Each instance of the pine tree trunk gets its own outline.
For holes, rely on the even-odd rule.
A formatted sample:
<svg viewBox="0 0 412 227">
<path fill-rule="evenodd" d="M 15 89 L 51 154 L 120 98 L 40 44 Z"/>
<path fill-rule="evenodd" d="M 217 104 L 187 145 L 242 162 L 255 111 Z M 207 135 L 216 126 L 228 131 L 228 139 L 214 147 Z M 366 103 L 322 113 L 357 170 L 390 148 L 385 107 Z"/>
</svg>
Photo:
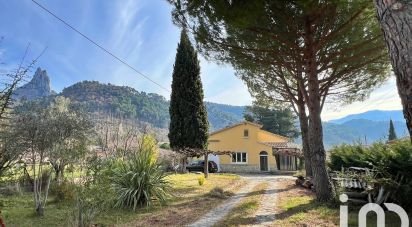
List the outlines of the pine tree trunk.
<svg viewBox="0 0 412 227">
<path fill-rule="evenodd" d="M 392 0 L 374 0 L 375 5 L 377 10 L 377 14 L 389 52 L 390 57 L 397 84 L 398 92 L 402 102 L 404 116 L 411 139 L 412 141 L 412 4 L 410 1 Z"/>
<path fill-rule="evenodd" d="M 208 153 L 206 153 L 204 159 L 205 163 L 204 161 L 204 174 L 205 178 L 208 178 L 208 172 L 209 174 L 208 165 Z"/>
<path fill-rule="evenodd" d="M 323 141 L 323 133 L 321 117 L 321 98 L 317 71 L 316 52 L 313 35 L 314 34 L 313 27 L 311 23 L 312 19 L 308 16 L 305 22 L 305 61 L 305 71 L 308 77 L 308 98 L 307 102 L 309 113 L 309 143 L 311 158 L 312 171 L 317 199 L 319 201 L 327 201 L 331 200 L 333 196 L 331 184 L 326 167 L 326 156 Z"/>
<path fill-rule="evenodd" d="M 302 141 L 303 154 L 304 154 L 306 176 L 308 177 L 312 177 L 313 176 L 312 171 L 311 161 L 311 157 L 309 145 L 309 139 L 308 132 L 309 128 L 308 121 L 308 117 L 306 114 L 305 106 L 304 102 L 298 104 L 298 109 L 299 113 L 298 113 L 300 125 Z"/>
</svg>

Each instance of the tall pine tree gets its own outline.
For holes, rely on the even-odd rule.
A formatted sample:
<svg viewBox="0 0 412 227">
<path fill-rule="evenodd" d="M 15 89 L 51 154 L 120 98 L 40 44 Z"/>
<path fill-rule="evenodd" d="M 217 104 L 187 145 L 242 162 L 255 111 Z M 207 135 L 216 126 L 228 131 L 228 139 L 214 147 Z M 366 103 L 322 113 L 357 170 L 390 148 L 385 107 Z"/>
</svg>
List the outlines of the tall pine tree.
<svg viewBox="0 0 412 227">
<path fill-rule="evenodd" d="M 395 140 L 397 139 L 397 136 L 395 130 L 394 125 L 392 120 L 390 120 L 389 128 L 388 141 Z"/>
<path fill-rule="evenodd" d="M 206 107 L 203 102 L 204 95 L 200 75 L 200 68 L 199 63 L 195 49 L 191 44 L 187 34 L 185 30 L 182 30 L 180 42 L 178 45 L 173 72 L 172 91 L 169 111 L 171 121 L 168 135 L 171 148 L 177 152 L 189 157 L 198 156 L 201 154 L 205 154 L 205 178 L 208 174 L 207 146 L 208 134 L 208 124 Z"/>
</svg>

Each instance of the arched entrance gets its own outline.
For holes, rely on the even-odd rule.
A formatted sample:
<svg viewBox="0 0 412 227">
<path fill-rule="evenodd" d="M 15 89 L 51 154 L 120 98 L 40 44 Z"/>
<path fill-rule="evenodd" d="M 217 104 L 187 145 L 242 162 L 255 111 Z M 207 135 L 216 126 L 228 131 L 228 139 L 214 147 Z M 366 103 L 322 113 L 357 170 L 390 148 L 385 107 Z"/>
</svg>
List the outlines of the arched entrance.
<svg viewBox="0 0 412 227">
<path fill-rule="evenodd" d="M 262 151 L 259 153 L 260 159 L 260 171 L 264 171 L 264 172 L 268 171 L 268 153 L 266 151 Z"/>
</svg>

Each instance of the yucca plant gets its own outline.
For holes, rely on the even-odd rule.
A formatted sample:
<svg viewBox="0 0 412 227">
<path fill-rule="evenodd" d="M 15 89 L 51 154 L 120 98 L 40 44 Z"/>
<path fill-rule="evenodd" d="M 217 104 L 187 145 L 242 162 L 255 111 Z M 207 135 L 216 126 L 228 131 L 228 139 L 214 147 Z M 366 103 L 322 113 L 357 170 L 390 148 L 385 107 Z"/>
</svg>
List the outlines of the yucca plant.
<svg viewBox="0 0 412 227">
<path fill-rule="evenodd" d="M 126 160 L 121 163 L 117 168 L 113 169 L 113 173 L 111 179 L 113 188 L 117 196 L 116 198 L 115 207 L 130 208 L 134 210 L 140 206 L 151 206 L 154 199 L 162 204 L 166 201 L 170 194 L 169 193 L 170 183 L 165 179 L 166 175 L 159 164 L 157 162 L 157 149 L 155 141 L 151 136 L 146 135 L 142 137 L 138 150 Z"/>
</svg>

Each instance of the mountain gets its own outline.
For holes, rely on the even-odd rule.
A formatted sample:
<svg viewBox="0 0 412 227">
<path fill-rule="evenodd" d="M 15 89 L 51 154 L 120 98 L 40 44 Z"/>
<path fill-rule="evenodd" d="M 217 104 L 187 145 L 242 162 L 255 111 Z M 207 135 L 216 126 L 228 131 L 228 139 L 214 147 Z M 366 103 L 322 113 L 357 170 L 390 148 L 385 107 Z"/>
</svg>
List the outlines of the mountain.
<svg viewBox="0 0 412 227">
<path fill-rule="evenodd" d="M 110 84 L 103 84 L 96 81 L 83 81 L 66 88 L 59 94 L 71 99 L 76 104 L 82 106 L 87 112 L 102 112 L 108 114 L 116 115 L 149 123 L 160 128 L 167 128 L 169 123 L 168 106 L 168 101 L 162 96 L 152 93 L 139 92 L 132 88 L 124 86 L 117 86 Z"/>
<path fill-rule="evenodd" d="M 42 70 L 41 68 L 37 68 L 37 69 L 31 81 L 21 87 L 17 88 L 13 97 L 15 99 L 20 99 L 33 100 L 39 98 L 48 96 L 54 94 L 50 87 L 50 79 L 47 74 L 46 70 Z"/>
<path fill-rule="evenodd" d="M 370 144 L 377 141 L 386 141 L 388 136 L 389 128 L 389 120 L 383 121 L 376 121 L 364 119 L 353 119 L 345 122 L 341 124 L 332 123 L 328 122 L 324 122 L 323 126 L 324 132 L 324 139 L 325 147 L 328 149 L 335 145 L 345 143 L 350 144 L 358 142 L 365 144 Z M 394 125 L 396 133 L 398 138 L 406 136 L 408 134 L 407 131 L 406 126 L 404 121 L 394 121 Z"/>
<path fill-rule="evenodd" d="M 357 114 L 353 114 L 346 116 L 342 118 L 329 121 L 327 122 L 332 123 L 341 124 L 351 120 L 362 119 L 374 121 L 388 121 L 391 119 L 394 121 L 404 121 L 402 110 L 386 110 L 388 111 L 382 110 L 372 110 L 370 111 L 369 111 Z"/>
<path fill-rule="evenodd" d="M 243 120 L 243 113 L 245 109 L 245 106 L 236 106 L 207 102 L 205 103 L 207 110 L 209 123 L 211 127 L 211 131 L 220 129 L 232 124 L 235 123 L 239 122 Z"/>
<path fill-rule="evenodd" d="M 120 116 L 136 120 L 147 123 L 166 132 L 169 125 L 169 101 L 162 96 L 152 93 L 139 92 L 131 87 L 100 83 L 96 81 L 84 81 L 72 85 L 64 89 L 59 95 L 70 98 L 74 104 L 91 113 Z M 324 141 L 326 150 L 337 144 L 360 142 L 365 143 L 365 139 L 368 144 L 380 140 L 386 140 L 389 126 L 389 119 L 393 119 L 396 132 L 399 137 L 407 135 L 406 128 L 401 111 L 385 111 L 376 110 L 358 114 L 349 115 L 343 118 L 330 121 L 323 124 L 324 134 Z M 205 104 L 207 109 L 210 126 L 210 131 L 214 131 L 243 120 L 244 106 L 236 106 L 207 102 Z M 39 68 L 30 82 L 17 90 L 16 98 L 25 98 L 30 100 L 38 98 L 45 97 L 44 100 L 50 99 L 54 93 L 50 88 L 50 81 L 46 71 Z"/>
<path fill-rule="evenodd" d="M 103 112 L 130 118 L 149 123 L 160 128 L 168 128 L 169 124 L 169 101 L 162 96 L 152 93 L 139 92 L 130 87 L 124 86 L 118 86 L 110 84 L 103 84 L 96 81 L 83 81 L 66 88 L 62 91 L 60 95 L 70 98 L 76 104 L 83 107 L 86 111 L 93 112 Z M 208 113 L 209 122 L 211 127 L 211 131 L 219 129 L 242 120 L 243 116 L 244 107 L 240 106 L 235 106 L 206 102 L 206 106 Z"/>
<path fill-rule="evenodd" d="M 324 137 L 325 147 L 328 149 L 335 145 L 343 143 L 351 144 L 355 142 L 367 143 L 368 144 L 378 141 L 386 141 L 389 130 L 389 120 L 392 119 L 394 123 L 395 130 L 398 137 L 403 137 L 408 135 L 407 129 L 403 115 L 402 110 L 373 110 L 357 114 L 352 114 L 339 119 L 336 119 L 323 123 L 324 133 Z"/>
</svg>

